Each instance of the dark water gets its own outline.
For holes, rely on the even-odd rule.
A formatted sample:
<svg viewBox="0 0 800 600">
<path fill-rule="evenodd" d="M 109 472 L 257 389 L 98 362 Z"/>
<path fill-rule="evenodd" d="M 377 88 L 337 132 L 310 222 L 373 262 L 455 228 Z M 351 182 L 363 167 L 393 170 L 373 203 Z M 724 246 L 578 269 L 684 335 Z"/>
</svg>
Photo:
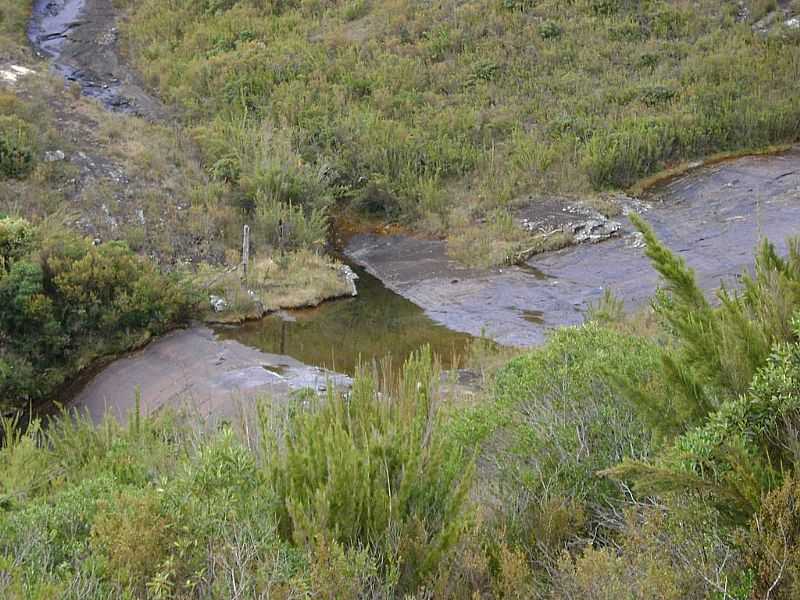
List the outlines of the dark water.
<svg viewBox="0 0 800 600">
<path fill-rule="evenodd" d="M 79 18 L 84 6 L 84 0 L 35 0 L 32 9 L 32 17 L 28 27 L 28 37 L 36 49 L 44 55 L 51 58 L 58 58 L 70 31 L 80 24 Z"/>
<path fill-rule="evenodd" d="M 359 296 L 325 303 L 316 308 L 292 311 L 271 315 L 259 321 L 250 322 L 240 327 L 217 329 L 220 338 L 236 340 L 244 344 L 271 353 L 288 355 L 304 363 L 352 374 L 360 361 L 380 360 L 390 354 L 396 366 L 413 351 L 428 343 L 439 357 L 446 369 L 455 366 L 473 337 L 467 334 L 455 332 L 431 320 L 418 306 L 385 288 L 381 282 L 356 266 L 354 270 L 359 276 L 358 286 Z"/>
</svg>

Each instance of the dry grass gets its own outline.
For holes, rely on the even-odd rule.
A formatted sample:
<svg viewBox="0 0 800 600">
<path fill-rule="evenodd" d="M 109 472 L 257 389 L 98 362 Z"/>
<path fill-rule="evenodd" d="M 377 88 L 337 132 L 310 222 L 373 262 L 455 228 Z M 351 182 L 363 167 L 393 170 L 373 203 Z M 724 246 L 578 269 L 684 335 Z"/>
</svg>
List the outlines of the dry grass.
<svg viewBox="0 0 800 600">
<path fill-rule="evenodd" d="M 281 309 L 308 307 L 315 306 L 326 300 L 349 295 L 352 288 L 340 271 L 341 264 L 325 256 L 318 255 L 309 251 L 302 250 L 282 256 L 261 258 L 251 263 L 246 282 L 242 278 L 241 268 L 224 270 L 207 266 L 201 268 L 197 276 L 197 283 L 214 295 L 224 298 L 229 308 L 220 312 L 208 311 L 205 317 L 208 322 L 235 323 L 262 317 L 266 313 Z"/>
<path fill-rule="evenodd" d="M 628 190 L 631 195 L 640 196 L 650 189 L 696 169 L 747 156 L 770 155 L 788 151 L 793 144 L 777 144 L 761 148 L 749 148 L 731 152 L 716 153 L 702 160 L 684 162 L 658 172 L 651 176 L 641 179 Z"/>
</svg>

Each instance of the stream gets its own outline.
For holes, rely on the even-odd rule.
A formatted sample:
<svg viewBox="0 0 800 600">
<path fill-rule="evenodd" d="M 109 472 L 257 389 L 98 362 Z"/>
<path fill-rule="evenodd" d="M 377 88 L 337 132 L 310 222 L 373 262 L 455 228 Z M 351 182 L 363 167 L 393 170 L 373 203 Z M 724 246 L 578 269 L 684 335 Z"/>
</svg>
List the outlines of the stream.
<svg viewBox="0 0 800 600">
<path fill-rule="evenodd" d="M 69 405 L 88 410 L 97 421 L 109 409 L 124 418 L 138 389 L 146 412 L 188 401 L 205 416 L 234 414 L 239 402 L 264 394 L 283 399 L 299 388 L 347 384 L 358 363 L 391 356 L 396 364 L 421 345 L 429 343 L 447 367 L 454 367 L 474 336 L 485 336 L 503 345 L 528 346 L 542 344 L 551 328 L 580 323 L 587 307 L 610 289 L 631 308 L 646 303 L 659 282 L 631 225 L 623 215 L 620 237 L 596 244 L 584 244 L 534 257 L 520 267 L 469 269 L 449 259 L 444 242 L 399 236 L 356 235 L 343 251 L 360 276 L 358 297 L 328 302 L 313 309 L 282 311 L 256 322 L 213 330 L 200 326 L 167 335 L 103 369 L 76 392 Z M 754 247 L 763 236 L 773 239 L 783 252 L 787 236 L 797 234 L 800 221 L 800 153 L 797 149 L 778 155 L 743 158 L 696 169 L 659 186 L 635 205 L 666 243 L 693 267 L 703 288 L 710 291 L 751 266 Z M 39 53 L 51 59 L 54 69 L 110 109 L 131 112 L 149 118 L 160 118 L 164 108 L 144 91 L 135 74 L 116 55 L 116 17 L 111 0 L 36 0 L 28 36 Z"/>
<path fill-rule="evenodd" d="M 34 0 L 27 33 L 32 46 L 39 56 L 49 58 L 54 71 L 79 88 L 84 95 L 97 99 L 109 110 L 137 115 L 150 120 L 166 120 L 170 118 L 169 113 L 161 103 L 146 91 L 138 76 L 119 56 L 117 45 L 118 41 L 117 13 L 112 0 Z"/>
<path fill-rule="evenodd" d="M 358 296 L 323 303 L 315 308 L 278 312 L 240 326 L 216 329 L 220 339 L 230 339 L 266 352 L 288 355 L 304 363 L 352 375 L 360 362 L 378 361 L 388 356 L 397 364 L 419 347 L 427 343 L 441 360 L 444 368 L 456 367 L 472 336 L 451 330 L 429 318 L 420 307 L 384 286 L 378 279 L 357 266 L 352 268 L 358 275 Z"/>
</svg>

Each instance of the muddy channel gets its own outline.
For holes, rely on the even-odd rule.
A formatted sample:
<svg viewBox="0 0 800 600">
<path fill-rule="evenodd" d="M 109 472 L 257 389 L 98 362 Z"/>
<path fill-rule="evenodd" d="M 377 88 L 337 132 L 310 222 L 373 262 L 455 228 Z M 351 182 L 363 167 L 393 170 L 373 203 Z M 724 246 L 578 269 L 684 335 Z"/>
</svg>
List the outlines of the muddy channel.
<svg viewBox="0 0 800 600">
<path fill-rule="evenodd" d="M 108 410 L 124 418 L 138 392 L 146 412 L 187 402 L 204 415 L 233 415 L 242 402 L 264 393 L 280 399 L 300 388 L 324 389 L 329 385 L 346 386 L 357 364 L 391 354 L 396 362 L 426 342 L 447 361 L 464 351 L 473 336 L 484 336 L 503 345 L 526 346 L 542 344 L 551 328 L 582 323 L 587 307 L 610 289 L 632 309 L 647 301 L 657 286 L 657 276 L 644 256 L 643 245 L 624 216 L 618 237 L 596 244 L 584 244 L 535 257 L 520 267 L 479 270 L 462 267 L 447 256 L 445 242 L 398 236 L 357 235 L 346 244 L 346 260 L 362 268 L 358 297 L 326 303 L 312 310 L 282 312 L 241 327 L 212 330 L 201 326 L 169 334 L 98 372 L 70 400 L 70 406 L 87 410 L 97 420 Z M 702 285 L 710 291 L 731 280 L 752 264 L 753 251 L 762 236 L 774 240 L 783 251 L 786 237 L 797 234 L 800 221 L 800 149 L 778 155 L 742 158 L 699 169 L 660 185 L 635 204 L 665 242 L 694 268 Z M 164 118 L 165 109 L 145 92 L 135 73 L 119 58 L 115 12 L 111 0 L 36 0 L 28 35 L 37 52 L 49 58 L 55 70 L 110 109 L 130 112 L 149 118 Z"/>
</svg>

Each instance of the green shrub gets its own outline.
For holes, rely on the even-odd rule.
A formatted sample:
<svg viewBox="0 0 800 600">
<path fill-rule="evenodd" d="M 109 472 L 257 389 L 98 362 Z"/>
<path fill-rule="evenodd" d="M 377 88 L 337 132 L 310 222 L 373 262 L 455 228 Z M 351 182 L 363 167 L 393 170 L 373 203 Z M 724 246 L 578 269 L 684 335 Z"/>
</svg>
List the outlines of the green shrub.
<svg viewBox="0 0 800 600">
<path fill-rule="evenodd" d="M 750 566 L 757 575 L 752 597 L 768 597 L 780 600 L 795 598 L 800 594 L 800 514 L 800 485 L 795 477 L 788 477 L 781 487 L 775 489 L 767 495 L 759 512 L 754 516 L 751 527 L 751 534 L 747 548 L 747 555 Z"/>
<path fill-rule="evenodd" d="M 16 260 L 23 258 L 33 250 L 35 241 L 35 228 L 29 223 L 23 219 L 18 219 L 0 216 L 0 269 L 8 271 Z"/>
<path fill-rule="evenodd" d="M 558 38 L 562 35 L 563 31 L 562 27 L 557 23 L 553 21 L 546 21 L 540 25 L 538 30 L 540 36 L 544 39 L 554 39 Z"/>
<path fill-rule="evenodd" d="M 98 505 L 98 511 L 93 521 L 90 540 L 92 550 L 102 561 L 102 569 L 107 578 L 119 584 L 125 589 L 134 589 L 140 597 L 145 589 L 145 585 L 154 578 L 170 557 L 171 521 L 161 510 L 159 498 L 155 492 L 147 490 L 143 492 L 122 492 L 109 501 L 101 501 Z"/>
<path fill-rule="evenodd" d="M 661 390 L 643 390 L 623 375 L 614 378 L 657 429 L 678 437 L 651 464 L 629 459 L 607 473 L 634 481 L 641 493 L 695 492 L 735 522 L 743 522 L 758 509 L 766 492 L 781 484 L 788 467 L 797 463 L 798 382 L 800 378 L 800 356 L 797 341 L 800 337 L 798 282 L 800 254 L 797 240 L 790 240 L 788 257 L 780 258 L 771 244 L 765 240 L 759 250 L 753 275 L 743 274 L 741 291 L 720 290 L 720 306 L 711 306 L 698 285 L 691 270 L 657 240 L 652 230 L 639 218 L 633 218 L 648 243 L 646 252 L 666 283 L 654 306 L 668 332 L 676 338 L 675 347 L 663 349 L 658 377 L 666 383 Z"/>
<path fill-rule="evenodd" d="M 503 529 L 511 542 L 522 546 L 537 562 L 552 565 L 564 550 L 572 548 L 589 530 L 602 537 L 609 533 L 597 530 L 609 506 L 620 506 L 625 498 L 616 484 L 598 476 L 597 471 L 613 465 L 629 454 L 647 458 L 651 451 L 651 436 L 623 396 L 617 392 L 604 373 L 608 365 L 616 365 L 645 387 L 650 384 L 650 374 L 657 364 L 658 350 L 650 341 L 622 335 L 593 323 L 581 327 L 558 330 L 543 347 L 513 360 L 496 375 L 493 391 L 493 402 L 485 407 L 477 407 L 459 418 L 453 428 L 460 439 L 467 431 L 471 439 L 467 443 L 477 443 L 484 449 L 478 464 L 492 464 L 488 481 L 481 481 L 481 488 L 502 499 L 494 509 L 493 526 Z"/>
<path fill-rule="evenodd" d="M 311 406 L 290 414 L 282 436 L 270 435 L 276 425 L 264 417 L 262 425 L 270 484 L 278 501 L 279 532 L 285 539 L 309 545 L 318 537 L 351 549 L 372 548 L 381 566 L 398 569 L 401 589 L 412 591 L 435 569 L 445 553 L 455 544 L 463 527 L 462 511 L 471 479 L 468 461 L 447 443 L 440 430 L 438 386 L 439 372 L 427 348 L 406 361 L 397 388 L 378 390 L 374 378 L 363 371 L 356 379 L 350 397 L 332 393 L 322 403 L 307 399 Z"/>
<path fill-rule="evenodd" d="M 0 270 L 0 302 L 5 308 L 0 314 L 0 370 L 9 376 L 0 379 L 0 407 L 17 408 L 46 397 L 95 358 L 124 350 L 147 335 L 161 333 L 188 320 L 198 300 L 197 294 L 176 278 L 162 275 L 152 263 L 134 255 L 124 243 L 116 242 L 95 246 L 90 241 L 65 232 L 54 232 L 42 241 L 36 229 L 14 219 L 0 219 L 0 262 L 5 268 Z M 31 377 L 38 377 L 38 384 L 33 387 Z"/>
<path fill-rule="evenodd" d="M 256 231 L 259 243 L 284 251 L 307 249 L 319 251 L 327 244 L 329 225 L 326 209 L 322 208 L 315 208 L 306 214 L 302 206 L 295 205 L 291 202 L 285 203 L 259 197 L 256 208 Z"/>
<path fill-rule="evenodd" d="M 16 116 L 2 115 L 0 119 L 0 178 L 22 178 L 29 174 L 33 167 L 35 150 L 33 143 L 33 134 L 29 125 Z"/>
<path fill-rule="evenodd" d="M 680 257 L 675 256 L 656 238 L 651 228 L 635 215 L 633 220 L 643 233 L 647 244 L 646 252 L 663 279 L 663 287 L 653 306 L 667 331 L 676 337 L 676 347 L 665 349 L 662 354 L 662 371 L 671 391 L 670 398 L 642 398 L 642 409 L 652 408 L 652 421 L 655 427 L 665 430 L 679 431 L 689 425 L 697 424 L 725 400 L 735 398 L 748 390 L 755 373 L 763 367 L 776 344 L 797 340 L 793 319 L 800 306 L 798 283 L 800 276 L 800 247 L 797 240 L 790 240 L 788 257 L 779 257 L 774 246 L 765 239 L 756 256 L 753 274 L 743 274 L 741 281 L 741 291 L 721 289 L 719 293 L 720 307 L 713 307 L 695 280 L 694 274 Z"/>
<path fill-rule="evenodd" d="M 617 493 L 593 474 L 631 451 L 645 457 L 649 452 L 649 435 L 605 376 L 604 369 L 609 365 L 616 365 L 632 379 L 648 386 L 652 369 L 657 365 L 658 353 L 656 347 L 649 341 L 619 334 L 595 324 L 563 329 L 554 334 L 543 348 L 512 361 L 498 373 L 494 388 L 495 397 L 500 405 L 512 410 L 516 441 L 510 449 L 518 468 L 530 484 L 546 481 L 549 492 L 555 497 L 596 500 L 606 494 L 613 498 Z"/>
<path fill-rule="evenodd" d="M 726 529 L 702 506 L 678 501 L 669 505 L 668 510 L 640 505 L 625 512 L 617 524 L 621 534 L 609 545 L 588 545 L 574 556 L 562 555 L 552 579 L 552 597 L 565 600 L 575 598 L 642 600 L 697 599 L 724 596 L 732 600 L 744 600 L 752 597 L 752 572 L 748 569 L 736 543 L 737 533 Z"/>
</svg>

